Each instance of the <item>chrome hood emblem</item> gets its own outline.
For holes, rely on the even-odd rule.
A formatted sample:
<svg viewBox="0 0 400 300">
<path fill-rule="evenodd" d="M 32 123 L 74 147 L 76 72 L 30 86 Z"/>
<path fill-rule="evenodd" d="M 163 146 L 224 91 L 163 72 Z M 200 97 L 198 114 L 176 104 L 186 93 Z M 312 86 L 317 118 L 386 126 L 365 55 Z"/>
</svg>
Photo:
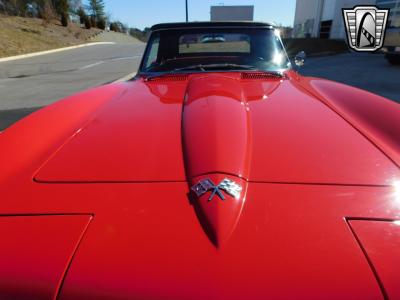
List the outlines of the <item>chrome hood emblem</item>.
<svg viewBox="0 0 400 300">
<path fill-rule="evenodd" d="M 191 187 L 191 190 L 199 197 L 205 193 L 211 190 L 212 192 L 207 201 L 211 201 L 216 194 L 223 200 L 225 200 L 225 195 L 220 191 L 222 190 L 236 199 L 239 199 L 242 190 L 242 186 L 227 178 L 224 178 L 217 186 L 209 179 L 204 179 L 200 181 L 196 184 Z"/>
</svg>

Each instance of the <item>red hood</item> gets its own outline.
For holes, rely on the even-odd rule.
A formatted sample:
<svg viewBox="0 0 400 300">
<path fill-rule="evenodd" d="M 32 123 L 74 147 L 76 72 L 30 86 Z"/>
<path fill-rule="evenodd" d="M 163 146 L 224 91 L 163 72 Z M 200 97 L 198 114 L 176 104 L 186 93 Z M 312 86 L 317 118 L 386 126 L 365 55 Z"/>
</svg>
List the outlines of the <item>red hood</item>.
<svg viewBox="0 0 400 300">
<path fill-rule="evenodd" d="M 2 133 L 0 139 L 0 176 L 1 214 L 14 216 L 43 215 L 63 215 L 58 226 L 50 219 L 44 223 L 23 221 L 19 242 L 0 249 L 0 256 L 13 258 L 24 249 L 34 249 L 38 255 L 25 254 L 17 279 L 27 272 L 36 276 L 44 271 L 31 271 L 55 260 L 46 257 L 52 242 L 57 241 L 64 257 L 56 257 L 59 264 L 52 269 L 46 294 L 58 292 L 57 299 L 282 299 L 348 299 L 380 299 L 387 284 L 389 298 L 396 287 L 396 264 L 382 263 L 383 258 L 397 258 L 398 252 L 382 256 L 376 237 L 390 235 L 385 226 L 375 227 L 373 239 L 354 220 L 399 220 L 400 190 L 385 185 L 396 176 L 400 178 L 396 164 L 382 149 L 396 149 L 398 132 L 397 127 L 387 137 L 378 134 L 392 122 L 374 118 L 375 132 L 363 125 L 371 114 L 364 113 L 355 125 L 347 112 L 354 111 L 344 99 L 338 107 L 327 105 L 335 99 L 331 83 L 315 84 L 315 89 L 294 79 L 242 79 L 239 74 L 226 73 L 167 78 L 147 82 L 140 80 L 98 88 L 57 103 L 33 114 Z M 243 192 L 236 202 L 224 192 L 225 200 L 216 197 L 205 205 L 210 192 L 195 199 L 188 197 L 189 188 L 203 179 L 211 179 L 216 185 L 227 178 L 243 186 Z M 195 214 L 199 216 L 204 229 L 216 245 L 231 235 L 223 247 L 214 247 L 204 233 Z M 15 232 L 3 222 L 5 241 L 14 240 Z M 0 271 L 0 277 L 10 278 L 11 263 Z M 42 233 L 42 238 L 33 240 L 29 234 Z M 343 90 L 340 95 L 348 97 L 352 92 Z M 391 237 L 391 242 L 399 243 L 397 236 Z M 61 235 L 66 226 L 72 227 Z"/>
<path fill-rule="evenodd" d="M 125 84 L 125 92 L 108 103 L 97 115 L 47 161 L 35 176 L 37 181 L 50 182 L 133 182 L 156 181 L 181 181 L 205 174 L 216 173 L 230 174 L 255 182 L 319 183 L 378 185 L 388 184 L 399 172 L 398 168 L 373 144 L 343 118 L 290 79 L 242 79 L 239 73 L 193 75 L 146 82 L 139 80 Z"/>
</svg>

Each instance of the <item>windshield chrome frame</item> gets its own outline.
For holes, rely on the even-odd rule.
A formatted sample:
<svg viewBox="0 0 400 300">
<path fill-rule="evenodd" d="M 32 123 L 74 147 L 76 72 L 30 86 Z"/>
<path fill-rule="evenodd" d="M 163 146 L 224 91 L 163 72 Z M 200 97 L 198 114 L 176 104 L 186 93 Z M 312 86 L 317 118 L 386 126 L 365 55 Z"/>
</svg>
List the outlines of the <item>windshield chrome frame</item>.
<svg viewBox="0 0 400 300">
<path fill-rule="evenodd" d="M 282 68 L 278 70 L 273 70 L 273 72 L 284 72 L 293 69 L 291 62 L 282 41 L 281 37 L 277 28 L 271 25 L 259 26 L 251 26 L 251 22 L 247 25 L 241 26 L 200 26 L 202 27 L 194 26 L 193 27 L 187 26 L 176 27 L 166 28 L 162 28 L 151 31 L 142 57 L 139 66 L 137 73 L 135 77 L 159 76 L 163 75 L 180 74 L 185 73 L 189 74 L 193 73 L 232 72 L 269 72 L 265 70 L 224 70 L 207 70 L 203 71 L 199 70 L 177 71 L 167 71 L 151 72 L 141 71 L 143 68 L 145 58 L 145 54 L 150 50 L 150 41 L 155 33 L 162 31 L 185 29 L 221 29 L 219 28 L 226 29 L 250 28 L 255 28 L 259 29 L 262 28 L 270 30 L 274 30 L 274 32 L 278 39 L 283 51 L 283 53 L 288 62 L 287 68 Z"/>
</svg>

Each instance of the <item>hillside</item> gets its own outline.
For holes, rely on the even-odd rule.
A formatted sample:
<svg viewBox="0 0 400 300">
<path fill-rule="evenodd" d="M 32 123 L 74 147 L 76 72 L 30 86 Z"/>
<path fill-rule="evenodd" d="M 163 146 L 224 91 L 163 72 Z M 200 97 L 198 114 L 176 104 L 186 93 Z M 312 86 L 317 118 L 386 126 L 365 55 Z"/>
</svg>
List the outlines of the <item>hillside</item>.
<svg viewBox="0 0 400 300">
<path fill-rule="evenodd" d="M 101 33 L 91 38 L 90 39 L 91 42 L 109 42 L 122 43 L 126 43 L 130 44 L 132 43 L 143 44 L 143 42 L 127 34 L 117 32 L 109 31 L 102 31 Z"/>
<path fill-rule="evenodd" d="M 42 19 L 17 17 L 13 16 L 7 16 L 0 14 L 0 57 L 4 57 L 21 54 L 47 50 L 57 48 L 80 44 L 90 41 L 90 38 L 95 36 L 102 31 L 98 29 L 85 29 L 81 28 L 76 24 L 71 24 L 67 27 L 63 27 L 57 20 L 45 25 Z"/>
</svg>

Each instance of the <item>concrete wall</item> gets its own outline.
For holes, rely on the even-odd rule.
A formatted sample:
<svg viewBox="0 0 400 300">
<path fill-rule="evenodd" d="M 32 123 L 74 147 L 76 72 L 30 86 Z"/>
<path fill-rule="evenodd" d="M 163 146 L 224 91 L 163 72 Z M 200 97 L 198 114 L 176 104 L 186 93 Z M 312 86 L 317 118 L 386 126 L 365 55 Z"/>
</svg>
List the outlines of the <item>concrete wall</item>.
<svg viewBox="0 0 400 300">
<path fill-rule="evenodd" d="M 351 8 L 357 5 L 376 5 L 376 0 L 296 0 L 296 8 L 294 26 L 293 37 L 304 37 L 307 33 L 311 35 L 311 37 L 319 37 L 320 25 L 320 21 L 332 20 L 332 25 L 330 34 L 330 38 L 337 39 L 345 39 L 346 37 L 342 12 L 342 8 Z"/>
<path fill-rule="evenodd" d="M 345 30 L 343 17 L 342 12 L 342 8 L 352 8 L 357 5 L 374 5 L 376 4 L 376 0 L 336 0 L 336 5 L 335 5 L 333 22 L 332 24 L 330 38 L 337 39 L 347 39 Z"/>
<path fill-rule="evenodd" d="M 322 12 L 321 21 L 333 20 L 334 15 L 335 7 L 337 1 L 330 0 L 326 1 L 327 0 L 323 1 L 323 7 Z"/>
<path fill-rule="evenodd" d="M 293 33 L 294 37 L 305 37 L 309 35 L 312 37 L 318 36 L 319 32 L 319 24 L 321 17 L 323 0 L 297 0 L 296 3 L 295 19 L 294 24 L 294 29 Z"/>
<path fill-rule="evenodd" d="M 211 21 L 253 21 L 254 17 L 254 6 L 211 6 Z"/>
<path fill-rule="evenodd" d="M 400 28 L 400 0 L 377 0 L 377 6 L 381 8 L 389 8 L 390 10 L 388 22 L 388 26 L 391 27 Z"/>
</svg>

